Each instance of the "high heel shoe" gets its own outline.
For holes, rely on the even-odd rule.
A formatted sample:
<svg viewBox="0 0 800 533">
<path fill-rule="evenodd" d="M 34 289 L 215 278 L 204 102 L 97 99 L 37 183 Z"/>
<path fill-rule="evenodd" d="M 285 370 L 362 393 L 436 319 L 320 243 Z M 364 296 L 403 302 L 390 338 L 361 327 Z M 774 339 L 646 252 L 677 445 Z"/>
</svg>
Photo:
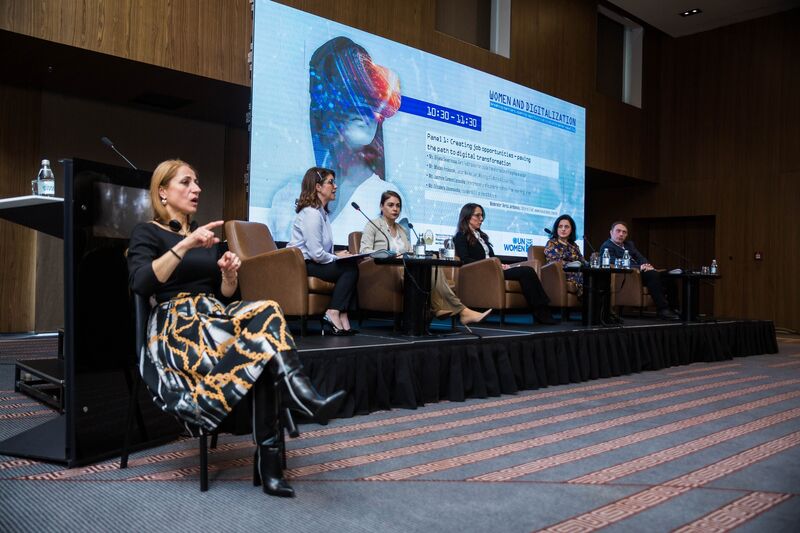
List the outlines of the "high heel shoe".
<svg viewBox="0 0 800 533">
<path fill-rule="evenodd" d="M 320 394 L 315 388 L 308 377 L 302 371 L 302 367 L 296 350 L 277 351 L 273 357 L 275 364 L 272 368 L 276 378 L 276 383 L 282 383 L 288 395 L 283 397 L 291 398 L 290 407 L 312 418 L 320 424 L 326 424 L 330 417 L 337 412 L 346 395 L 346 391 L 339 391 L 327 397 Z"/>
<path fill-rule="evenodd" d="M 254 459 L 253 482 L 254 486 L 261 485 L 264 493 L 275 496 L 282 497 L 294 497 L 295 493 L 293 489 L 283 477 L 283 471 L 282 458 L 280 453 L 280 449 L 276 442 L 271 442 L 275 439 L 270 440 L 258 445 Z"/>
<path fill-rule="evenodd" d="M 462 325 L 466 325 L 480 322 L 486 318 L 492 311 L 492 309 L 488 309 L 482 313 L 468 309 L 469 313 L 462 313 L 460 318 Z M 462 315 L 466 314 L 466 316 Z"/>
<path fill-rule="evenodd" d="M 330 334 L 334 336 L 347 336 L 351 335 L 350 330 L 345 330 L 336 326 L 332 321 L 327 315 L 323 315 L 320 319 L 322 336 L 324 336 L 326 327 L 330 328 Z"/>
</svg>

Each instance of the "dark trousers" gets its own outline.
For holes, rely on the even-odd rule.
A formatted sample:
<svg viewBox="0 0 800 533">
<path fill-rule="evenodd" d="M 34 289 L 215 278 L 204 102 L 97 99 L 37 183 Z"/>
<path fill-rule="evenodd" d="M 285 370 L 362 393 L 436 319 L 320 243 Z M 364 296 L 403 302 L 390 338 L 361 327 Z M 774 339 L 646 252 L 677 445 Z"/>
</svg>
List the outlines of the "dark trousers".
<svg viewBox="0 0 800 533">
<path fill-rule="evenodd" d="M 321 264 L 306 260 L 307 272 L 309 276 L 317 277 L 326 281 L 335 283 L 331 301 L 329 308 L 345 312 L 356 309 L 356 293 L 358 277 L 358 266 L 352 261 L 343 262 L 335 261 L 325 264 Z"/>
<path fill-rule="evenodd" d="M 662 277 L 660 272 L 653 270 L 641 273 L 642 284 L 647 287 L 652 298 L 658 310 L 668 309 L 671 301 L 674 305 L 676 301 L 676 288 L 673 278 Z M 665 288 L 668 294 L 665 297 Z"/>
<path fill-rule="evenodd" d="M 522 292 L 528 304 L 531 309 L 548 305 L 549 300 L 534 269 L 527 266 L 520 266 L 507 269 L 503 271 L 505 281 L 506 280 L 518 281 L 521 286 Z"/>
</svg>

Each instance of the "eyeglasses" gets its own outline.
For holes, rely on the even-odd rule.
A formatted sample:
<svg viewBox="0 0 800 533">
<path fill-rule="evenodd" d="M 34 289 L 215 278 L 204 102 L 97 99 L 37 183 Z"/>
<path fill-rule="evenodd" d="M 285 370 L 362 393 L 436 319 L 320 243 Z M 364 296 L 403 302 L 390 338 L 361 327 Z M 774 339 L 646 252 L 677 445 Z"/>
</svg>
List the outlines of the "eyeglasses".
<svg viewBox="0 0 800 533">
<path fill-rule="evenodd" d="M 329 179 L 331 180 L 326 180 L 322 182 L 322 185 L 335 185 L 335 179 Z"/>
</svg>

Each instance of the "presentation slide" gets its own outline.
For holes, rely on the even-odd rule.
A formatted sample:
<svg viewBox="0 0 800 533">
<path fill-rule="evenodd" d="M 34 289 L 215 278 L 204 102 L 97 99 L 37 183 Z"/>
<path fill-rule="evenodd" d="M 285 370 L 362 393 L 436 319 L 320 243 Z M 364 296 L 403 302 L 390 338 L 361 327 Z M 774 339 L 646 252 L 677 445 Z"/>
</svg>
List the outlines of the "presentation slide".
<svg viewBox="0 0 800 533">
<path fill-rule="evenodd" d="M 438 250 L 444 240 L 455 234 L 461 207 L 468 202 L 482 205 L 487 215 L 482 228 L 488 234 L 497 256 L 526 256 L 528 246 L 547 242 L 545 231 L 562 212 L 574 216 L 577 236 L 583 236 L 585 181 L 585 108 L 425 52 L 267 0 L 256 0 L 255 13 L 249 218 L 268 225 L 276 241 L 289 241 L 302 176 L 312 165 L 335 170 L 338 198 L 328 206 L 336 244 L 346 245 L 349 232 L 363 230 L 367 220 L 350 205 L 355 201 L 370 218 L 379 216 L 380 194 L 387 189 L 399 192 L 402 202 L 401 224 L 411 223 L 432 250 Z"/>
</svg>

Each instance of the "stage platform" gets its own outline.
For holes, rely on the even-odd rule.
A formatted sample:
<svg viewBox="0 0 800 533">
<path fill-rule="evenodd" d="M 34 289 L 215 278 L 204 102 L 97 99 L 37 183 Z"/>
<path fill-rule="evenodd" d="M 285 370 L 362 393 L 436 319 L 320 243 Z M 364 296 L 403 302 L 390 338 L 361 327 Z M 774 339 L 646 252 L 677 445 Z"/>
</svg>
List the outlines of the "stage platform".
<svg viewBox="0 0 800 533">
<path fill-rule="evenodd" d="M 462 325 L 453 330 L 449 321 L 433 321 L 430 337 L 407 337 L 392 332 L 391 321 L 372 320 L 364 322 L 360 334 L 350 337 L 321 336 L 318 329 L 309 328 L 309 334 L 295 339 L 306 370 L 320 390 L 327 393 L 343 388 L 350 393 L 338 417 L 346 417 L 394 408 L 414 408 L 430 403 L 512 394 L 519 391 L 622 375 L 694 363 L 726 360 L 736 357 L 773 353 L 778 351 L 773 322 L 768 321 L 724 319 L 700 323 L 667 322 L 653 319 L 626 318 L 624 325 L 616 327 L 583 327 L 579 321 L 568 321 L 552 326 L 533 325 L 529 316 L 511 315 L 503 325 L 493 318 L 472 328 L 472 335 Z"/>
</svg>

